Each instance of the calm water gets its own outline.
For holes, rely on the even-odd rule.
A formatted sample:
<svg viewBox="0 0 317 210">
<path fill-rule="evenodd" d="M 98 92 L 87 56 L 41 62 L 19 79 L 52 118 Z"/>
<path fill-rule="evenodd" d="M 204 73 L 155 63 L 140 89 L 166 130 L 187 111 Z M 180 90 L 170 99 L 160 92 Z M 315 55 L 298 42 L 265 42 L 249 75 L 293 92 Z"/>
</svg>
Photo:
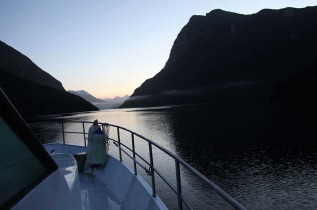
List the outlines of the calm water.
<svg viewBox="0 0 317 210">
<path fill-rule="evenodd" d="M 262 101 L 260 102 L 218 103 L 206 105 L 195 105 L 140 109 L 107 110 L 98 112 L 53 117 L 57 119 L 64 119 L 92 121 L 96 118 L 100 121 L 123 126 L 153 140 L 185 160 L 235 198 L 249 209 L 317 209 L 317 153 L 315 128 L 316 124 L 309 122 L 299 114 L 283 108 L 271 102 Z M 185 169 L 181 167 L 183 194 L 188 201 L 195 209 L 231 209 L 223 200 Z M 174 161 L 162 152 L 154 149 L 155 158 L 154 162 L 155 166 L 176 188 L 175 179 L 175 168 Z M 157 177 L 157 188 L 158 194 L 169 208 L 173 209 L 177 207 L 176 195 Z M 136 150 L 148 158 L 148 145 L 136 137 Z M 76 144 L 83 145 L 82 136 L 67 135 L 66 141 Z M 41 140 L 47 142 L 61 142 L 61 136 L 52 134 Z M 131 145 L 130 136 L 122 131 L 122 138 L 124 143 Z M 59 126 L 41 126 L 33 129 L 58 130 Z M 110 152 L 116 156 L 118 155 L 118 149 L 112 143 Z M 81 130 L 81 126 L 76 127 L 66 124 L 66 130 Z M 110 136 L 116 139 L 116 129 L 110 129 Z M 149 177 L 139 168 L 140 173 L 150 183 Z M 124 156 L 124 160 L 131 163 L 128 157 Z"/>
</svg>

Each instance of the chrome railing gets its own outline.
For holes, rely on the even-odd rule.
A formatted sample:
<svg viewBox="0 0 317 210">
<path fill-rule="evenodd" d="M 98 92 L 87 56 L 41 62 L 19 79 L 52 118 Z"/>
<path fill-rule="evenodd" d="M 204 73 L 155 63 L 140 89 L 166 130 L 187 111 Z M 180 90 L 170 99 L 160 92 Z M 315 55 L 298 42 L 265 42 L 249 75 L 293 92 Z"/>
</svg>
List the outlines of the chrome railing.
<svg viewBox="0 0 317 210">
<path fill-rule="evenodd" d="M 183 209 L 183 202 L 189 209 L 193 209 L 185 199 L 182 194 L 181 181 L 180 165 L 181 165 L 190 171 L 211 188 L 221 197 L 229 204 L 234 208 L 243 210 L 247 209 L 237 201 L 218 186 L 195 169 L 182 159 L 178 157 L 163 147 L 149 139 L 124 127 L 106 123 L 99 123 L 104 131 L 106 126 L 112 127 L 117 130 L 117 139 L 108 138 L 118 147 L 119 157 L 120 161 L 122 161 L 122 152 L 126 154 L 133 161 L 134 173 L 136 175 L 138 174 L 137 169 L 137 164 L 146 171 L 147 175 L 151 176 L 152 194 L 153 198 L 156 196 L 156 192 L 155 175 L 158 175 L 169 187 L 177 196 L 178 204 L 178 209 Z M 153 146 L 162 151 L 169 156 L 174 159 L 175 163 L 176 177 L 176 190 L 172 185 L 154 166 L 152 148 Z M 49 122 L 33 123 L 29 124 L 30 126 L 43 124 L 56 123 L 60 123 L 62 130 L 62 136 L 63 144 L 65 144 L 65 134 L 82 134 L 85 148 L 87 145 L 87 139 L 86 135 L 85 124 L 92 124 L 93 122 L 84 121 L 80 122 L 76 121 L 58 121 L 54 122 Z M 136 136 L 145 141 L 148 142 L 148 149 L 149 153 L 150 161 L 145 160 L 142 156 L 135 151 L 135 146 L 134 137 Z M 82 123 L 83 132 L 79 132 L 65 131 L 64 126 L 65 123 Z M 132 149 L 128 146 L 121 142 L 120 130 L 128 131 L 131 135 L 131 141 Z M 150 167 L 148 168 L 145 166 L 136 159 L 137 156 L 141 160 Z M 40 133 L 35 133 L 35 135 L 43 134 L 43 132 L 38 132 Z M 132 156 L 125 150 L 132 152 Z"/>
</svg>

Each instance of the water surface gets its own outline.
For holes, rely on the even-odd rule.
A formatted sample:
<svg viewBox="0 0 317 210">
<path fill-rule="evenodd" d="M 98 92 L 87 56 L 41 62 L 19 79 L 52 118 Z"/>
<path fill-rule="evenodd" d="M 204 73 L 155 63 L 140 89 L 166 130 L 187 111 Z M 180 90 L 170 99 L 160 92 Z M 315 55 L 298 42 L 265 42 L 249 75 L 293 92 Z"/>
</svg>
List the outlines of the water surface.
<svg viewBox="0 0 317 210">
<path fill-rule="evenodd" d="M 316 158 L 317 152 L 315 144 L 316 136 L 314 131 L 316 126 L 291 110 L 285 109 L 276 104 L 269 101 L 249 102 L 221 102 L 212 104 L 162 107 L 156 108 L 106 110 L 98 112 L 83 113 L 64 116 L 55 116 L 54 119 L 63 119 L 92 121 L 97 119 L 101 122 L 105 122 L 125 127 L 151 139 L 169 150 L 189 163 L 248 208 L 253 209 L 317 209 L 317 169 Z M 184 196 L 195 209 L 230 209 L 232 208 L 188 171 L 181 166 L 182 184 Z M 176 188 L 174 160 L 158 150 L 154 148 L 154 165 Z M 156 183 L 158 194 L 171 210 L 177 208 L 177 200 L 173 192 L 157 177 Z M 148 159 L 148 147 L 147 143 L 136 137 L 136 150 Z M 66 135 L 66 140 L 74 144 L 83 145 L 82 136 Z M 47 142 L 61 142 L 62 136 L 53 134 L 41 140 Z M 121 136 L 124 143 L 131 145 L 129 133 L 122 132 Z M 74 127 L 65 123 L 65 130 L 82 130 L 81 126 Z M 53 126 L 42 126 L 42 130 L 54 130 L 59 129 L 58 125 Z M 139 172 L 151 185 L 150 179 L 141 168 L 137 168 Z M 110 152 L 118 157 L 118 150 L 112 143 Z M 116 140 L 117 134 L 115 129 L 110 128 L 110 136 Z M 124 160 L 131 163 L 128 157 L 124 155 Z"/>
</svg>

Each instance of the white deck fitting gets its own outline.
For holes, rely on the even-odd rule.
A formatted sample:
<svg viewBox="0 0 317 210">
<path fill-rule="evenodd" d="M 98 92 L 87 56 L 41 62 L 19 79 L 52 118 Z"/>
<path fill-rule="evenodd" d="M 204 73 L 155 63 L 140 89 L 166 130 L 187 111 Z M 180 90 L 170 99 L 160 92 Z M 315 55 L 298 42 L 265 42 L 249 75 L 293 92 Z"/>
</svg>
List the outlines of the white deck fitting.
<svg viewBox="0 0 317 210">
<path fill-rule="evenodd" d="M 55 162 L 56 162 L 59 167 L 59 171 L 63 174 L 68 185 L 71 190 L 77 187 L 80 189 L 79 181 L 79 177 L 76 160 L 75 160 L 73 156 L 69 154 L 55 154 L 51 156 Z"/>
<path fill-rule="evenodd" d="M 81 197 L 83 209 L 87 210 L 106 209 L 168 209 L 158 196 L 154 198 L 151 196 L 152 190 L 148 184 L 141 176 L 133 174 L 133 170 L 125 162 L 121 162 L 116 158 L 109 155 L 108 161 L 101 170 L 95 170 L 94 173 L 95 177 L 91 178 L 87 176 L 89 169 L 79 175 L 81 190 Z M 44 146 L 47 151 L 50 152 L 54 149 L 58 153 L 69 153 L 73 155 L 76 153 L 86 151 L 87 147 L 57 144 L 49 144 Z"/>
</svg>

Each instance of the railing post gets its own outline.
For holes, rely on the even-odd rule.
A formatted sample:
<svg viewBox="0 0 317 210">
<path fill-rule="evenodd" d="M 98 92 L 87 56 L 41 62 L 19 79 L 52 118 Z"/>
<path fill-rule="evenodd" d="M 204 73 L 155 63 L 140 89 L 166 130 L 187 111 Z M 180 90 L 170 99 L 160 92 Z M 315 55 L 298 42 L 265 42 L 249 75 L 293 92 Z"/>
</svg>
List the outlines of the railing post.
<svg viewBox="0 0 317 210">
<path fill-rule="evenodd" d="M 101 127 L 103 132 L 105 133 L 105 128 L 103 127 L 105 127 L 103 122 L 101 125 Z"/>
<path fill-rule="evenodd" d="M 83 124 L 83 129 L 84 141 L 84 145 L 86 148 L 86 142 L 85 129 L 85 125 L 83 121 L 82 126 Z"/>
<path fill-rule="evenodd" d="M 176 177 L 177 184 L 177 188 L 178 204 L 178 209 L 182 210 L 183 208 L 182 203 L 182 199 L 181 194 L 182 196 L 181 184 L 180 169 L 180 165 L 179 163 L 175 158 Z"/>
<path fill-rule="evenodd" d="M 135 134 L 131 133 L 132 145 L 133 155 L 133 157 L 136 161 L 135 148 L 134 135 Z M 133 160 L 134 164 L 134 175 L 137 175 L 137 168 L 135 160 L 134 162 Z"/>
<path fill-rule="evenodd" d="M 149 152 L 151 169 L 152 175 L 152 196 L 155 197 L 156 197 L 155 181 L 154 165 L 153 161 L 152 146 L 151 142 L 149 142 Z"/>
<path fill-rule="evenodd" d="M 121 148 L 120 136 L 119 127 L 117 127 L 118 143 L 119 143 L 119 153 L 120 161 L 122 161 L 122 156 L 121 151 L 120 147 Z"/>
<path fill-rule="evenodd" d="M 63 140 L 63 144 L 65 144 L 65 140 L 64 127 L 64 122 L 62 122 L 62 132 Z"/>
</svg>

